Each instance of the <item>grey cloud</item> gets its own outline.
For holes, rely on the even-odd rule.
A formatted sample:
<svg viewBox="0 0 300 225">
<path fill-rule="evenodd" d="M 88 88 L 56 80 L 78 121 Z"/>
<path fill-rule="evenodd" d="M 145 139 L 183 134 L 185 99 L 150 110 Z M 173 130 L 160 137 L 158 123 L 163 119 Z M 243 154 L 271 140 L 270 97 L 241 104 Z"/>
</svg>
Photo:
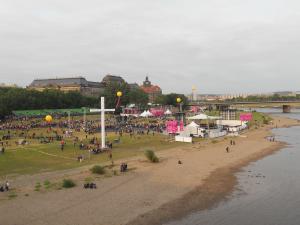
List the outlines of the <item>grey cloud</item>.
<svg viewBox="0 0 300 225">
<path fill-rule="evenodd" d="M 154 83 L 161 85 L 164 92 L 191 92 L 192 85 L 196 85 L 201 93 L 213 92 L 219 93 L 264 92 L 279 90 L 299 90 L 298 84 L 300 80 L 298 62 L 300 46 L 300 13 L 300 2 L 291 0 L 220 0 L 202 1 L 156 0 L 152 1 L 142 0 L 86 1 L 56 0 L 25 0 L 0 0 L 0 69 L 1 82 L 16 83 L 24 86 L 29 84 L 32 79 L 57 76 L 80 75 L 86 76 L 90 80 L 99 80 L 107 73 L 122 75 L 128 81 L 141 83 L 147 74 Z"/>
</svg>

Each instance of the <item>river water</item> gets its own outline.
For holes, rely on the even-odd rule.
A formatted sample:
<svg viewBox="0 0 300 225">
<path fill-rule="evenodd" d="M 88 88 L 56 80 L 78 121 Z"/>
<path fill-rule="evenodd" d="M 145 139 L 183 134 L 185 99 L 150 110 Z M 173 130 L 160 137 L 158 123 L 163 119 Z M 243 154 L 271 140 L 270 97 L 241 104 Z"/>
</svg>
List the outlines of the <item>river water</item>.
<svg viewBox="0 0 300 225">
<path fill-rule="evenodd" d="M 266 157 L 249 165 L 237 174 L 238 184 L 235 190 L 228 199 L 215 205 L 212 209 L 196 212 L 178 221 L 169 222 L 168 225 L 300 225 L 300 127 L 274 129 L 273 131 L 277 139 L 288 143 L 288 146 L 274 154 Z M 300 112 L 296 112 L 284 115 L 293 118 L 300 119 Z M 271 112 L 277 114 L 281 114 L 279 110 L 272 110 Z M 270 112 L 269 108 L 259 111 Z"/>
</svg>

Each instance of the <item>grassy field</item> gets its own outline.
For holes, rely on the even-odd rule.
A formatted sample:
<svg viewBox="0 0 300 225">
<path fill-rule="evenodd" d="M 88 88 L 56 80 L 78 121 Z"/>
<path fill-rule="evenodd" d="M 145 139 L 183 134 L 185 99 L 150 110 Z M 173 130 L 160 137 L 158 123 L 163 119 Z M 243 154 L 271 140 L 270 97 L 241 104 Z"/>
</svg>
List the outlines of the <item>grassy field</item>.
<svg viewBox="0 0 300 225">
<path fill-rule="evenodd" d="M 41 144 L 34 140 L 28 140 L 32 142 L 28 145 L 22 146 L 18 146 L 14 143 L 20 138 L 16 138 L 10 141 L 10 145 L 6 150 L 5 154 L 0 155 L 0 176 L 27 174 L 32 174 L 46 171 L 50 171 L 74 168 L 86 165 L 100 163 L 108 162 L 109 158 L 107 153 L 96 154 L 91 154 L 86 150 L 80 150 L 78 144 L 75 148 L 73 144 L 73 139 L 66 139 L 66 145 L 64 151 L 60 151 L 60 142 L 56 141 L 48 144 Z M 152 134 L 146 135 L 136 135 L 132 138 L 127 134 L 123 135 L 119 144 L 114 144 L 112 154 L 114 160 L 126 158 L 134 156 L 142 155 L 146 149 L 150 149 L 157 151 L 177 146 L 183 144 L 172 142 L 169 140 L 167 136 L 155 133 L 154 137 Z M 113 133 L 108 133 L 107 139 L 112 141 L 118 137 Z M 76 158 L 80 155 L 83 155 L 85 159 L 82 163 L 77 162 Z M 30 132 L 43 132 L 43 130 L 33 130 Z M 86 136 L 82 133 L 77 133 L 76 136 Z M 87 138 L 91 138 L 95 135 L 91 135 Z M 99 137 L 99 133 L 94 136 Z M 83 141 L 87 142 L 88 139 Z"/>
<path fill-rule="evenodd" d="M 252 112 L 253 120 L 249 122 L 249 126 L 251 127 L 256 126 L 260 126 L 268 124 L 272 119 L 271 117 L 265 114 L 257 112 Z"/>
<path fill-rule="evenodd" d="M 15 137 L 9 140 L 9 145 L 6 149 L 5 154 L 0 154 L 0 178 L 4 178 L 8 176 L 24 174 L 32 174 L 41 172 L 68 169 L 95 164 L 102 164 L 110 161 L 107 153 L 96 154 L 91 154 L 86 150 L 80 150 L 78 142 L 74 148 L 73 138 L 65 138 L 66 144 L 64 151 L 60 151 L 60 142 L 56 141 L 46 144 L 42 144 L 36 139 L 28 139 L 30 144 L 23 146 L 15 144 L 21 139 L 20 135 L 21 131 L 16 131 L 12 130 L 11 134 Z M 151 131 L 149 135 L 136 135 L 131 138 L 128 133 L 123 135 L 119 144 L 113 144 L 113 160 L 124 159 L 135 156 L 143 155 L 147 149 L 157 151 L 178 146 L 188 145 L 189 144 L 170 141 L 169 137 L 157 133 L 153 136 Z M 254 127 L 260 126 L 267 123 L 271 120 L 268 116 L 261 113 L 253 112 L 253 120 L 249 124 Z M 34 133 L 39 136 L 51 136 L 53 130 L 57 131 L 59 135 L 62 135 L 62 130 L 57 128 L 52 130 L 51 133 L 47 132 L 47 128 L 41 129 L 31 129 L 27 134 L 28 137 Z M 84 132 L 75 132 L 74 135 L 87 144 L 90 139 L 94 137 L 100 137 L 100 133 L 89 135 L 87 140 Z M 113 132 L 107 134 L 107 140 L 112 142 L 119 137 Z M 80 164 L 77 160 L 77 156 L 84 156 L 84 160 Z M 7 131 L 0 131 L 0 137 L 7 133 Z M 89 119 L 95 119 L 95 116 L 89 116 Z M 195 143 L 203 139 L 194 139 Z"/>
</svg>

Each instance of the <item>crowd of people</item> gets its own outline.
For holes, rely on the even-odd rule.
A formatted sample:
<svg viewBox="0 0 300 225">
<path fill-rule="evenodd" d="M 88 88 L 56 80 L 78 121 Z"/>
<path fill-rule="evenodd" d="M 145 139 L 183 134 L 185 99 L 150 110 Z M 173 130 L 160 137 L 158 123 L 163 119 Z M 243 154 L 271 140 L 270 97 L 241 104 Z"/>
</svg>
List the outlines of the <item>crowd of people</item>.
<svg viewBox="0 0 300 225">
<path fill-rule="evenodd" d="M 78 148 L 80 150 L 86 150 L 93 154 L 98 154 L 107 150 L 101 149 L 100 142 L 101 140 L 96 137 L 96 133 L 101 130 L 99 117 L 92 116 L 85 120 L 79 117 L 56 117 L 51 123 L 47 123 L 43 118 L 17 118 L 11 118 L 4 121 L 0 122 L 0 148 L 0 154 L 4 154 L 5 148 L 14 145 L 27 145 L 31 143 L 42 143 L 40 144 L 58 143 L 59 149 L 63 152 L 67 144 L 70 145 L 72 141 L 74 148 Z M 114 144 L 120 144 L 123 134 L 129 134 L 131 138 L 146 135 L 155 135 L 155 133 L 162 133 L 165 128 L 165 121 L 161 118 L 150 119 L 136 118 L 123 118 L 116 116 L 108 116 L 106 119 L 106 132 L 114 132 L 117 137 L 113 140 L 105 142 L 108 149 L 112 149 Z M 85 157 L 81 155 L 76 158 L 81 162 Z M 10 141 L 12 138 L 14 142 Z"/>
</svg>

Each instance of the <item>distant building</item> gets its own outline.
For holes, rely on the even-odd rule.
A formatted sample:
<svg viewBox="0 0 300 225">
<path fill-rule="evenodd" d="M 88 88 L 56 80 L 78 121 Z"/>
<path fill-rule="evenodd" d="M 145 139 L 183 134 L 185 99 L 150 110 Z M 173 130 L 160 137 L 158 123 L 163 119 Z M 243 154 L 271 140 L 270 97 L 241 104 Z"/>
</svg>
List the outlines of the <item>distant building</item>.
<svg viewBox="0 0 300 225">
<path fill-rule="evenodd" d="M 150 81 L 149 80 L 148 76 L 147 76 L 141 87 L 142 90 L 148 95 L 149 101 L 150 103 L 154 103 L 154 102 L 158 96 L 162 95 L 162 91 L 160 87 L 156 85 L 152 85 Z"/>
<path fill-rule="evenodd" d="M 277 95 L 281 97 L 296 97 L 297 93 L 295 92 L 285 91 L 281 91 L 279 92 L 274 92 L 274 95 Z"/>
<path fill-rule="evenodd" d="M 15 87 L 13 88 L 19 87 L 15 84 L 10 84 L 0 83 L 0 87 Z"/>
<path fill-rule="evenodd" d="M 130 89 L 131 90 L 135 90 L 140 89 L 140 86 L 136 83 L 130 83 L 128 84 Z"/>
<path fill-rule="evenodd" d="M 121 76 L 117 76 L 108 74 L 109 75 L 107 75 L 103 78 L 101 83 L 105 86 L 108 86 L 106 85 L 114 83 L 116 84 L 120 84 L 125 83 L 125 81 Z"/>
<path fill-rule="evenodd" d="M 27 88 L 30 89 L 39 90 L 37 91 L 42 91 L 46 89 L 54 89 L 59 90 L 64 92 L 77 91 L 86 96 L 92 96 L 97 97 L 102 93 L 104 92 L 104 86 L 102 83 L 98 82 L 94 82 L 88 81 L 83 77 L 75 77 L 71 78 L 65 78 L 43 79 L 37 79 L 32 82 Z"/>
</svg>

